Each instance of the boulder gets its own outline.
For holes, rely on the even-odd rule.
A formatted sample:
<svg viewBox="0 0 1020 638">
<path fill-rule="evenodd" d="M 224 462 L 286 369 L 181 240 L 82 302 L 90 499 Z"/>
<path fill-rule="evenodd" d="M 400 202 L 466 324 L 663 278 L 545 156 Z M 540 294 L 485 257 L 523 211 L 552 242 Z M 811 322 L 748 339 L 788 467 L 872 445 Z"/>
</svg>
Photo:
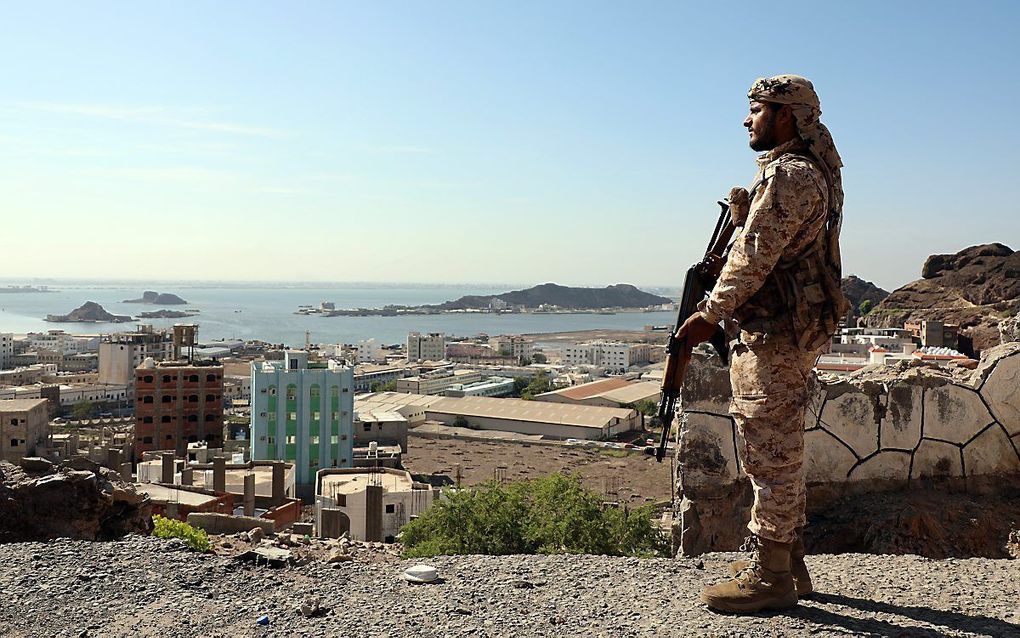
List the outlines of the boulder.
<svg viewBox="0 0 1020 638">
<path fill-rule="evenodd" d="M 130 533 L 149 534 L 152 528 L 151 507 L 147 497 L 138 494 L 131 484 L 122 482 L 115 472 L 73 468 L 65 463 L 38 474 L 5 462 L 0 462 L 0 542 L 19 542 L 42 541 L 61 537 L 84 540 L 112 540 Z"/>
</svg>

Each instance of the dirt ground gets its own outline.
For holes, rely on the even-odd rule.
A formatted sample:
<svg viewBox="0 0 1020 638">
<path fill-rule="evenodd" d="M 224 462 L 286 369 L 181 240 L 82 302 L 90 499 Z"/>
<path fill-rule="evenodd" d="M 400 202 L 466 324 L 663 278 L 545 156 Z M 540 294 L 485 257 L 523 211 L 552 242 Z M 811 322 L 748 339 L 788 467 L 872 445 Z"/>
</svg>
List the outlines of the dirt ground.
<svg viewBox="0 0 1020 638">
<path fill-rule="evenodd" d="M 459 464 L 462 484 L 471 485 L 499 477 L 511 480 L 542 477 L 558 471 L 580 475 L 588 487 L 615 500 L 633 505 L 670 503 L 670 464 L 666 461 L 657 464 L 653 456 L 613 449 L 595 450 L 576 447 L 450 439 L 430 439 L 411 436 L 408 440 L 408 452 L 403 459 L 404 467 L 414 474 L 445 474 L 454 480 Z"/>
</svg>

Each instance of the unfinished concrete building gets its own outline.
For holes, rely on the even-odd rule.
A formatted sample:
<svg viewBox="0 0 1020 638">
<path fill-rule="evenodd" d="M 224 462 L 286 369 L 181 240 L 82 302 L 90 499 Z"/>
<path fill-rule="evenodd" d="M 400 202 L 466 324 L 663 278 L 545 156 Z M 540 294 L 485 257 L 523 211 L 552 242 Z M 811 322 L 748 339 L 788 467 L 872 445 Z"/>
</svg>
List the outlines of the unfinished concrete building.
<svg viewBox="0 0 1020 638">
<path fill-rule="evenodd" d="M 223 427 L 223 366 L 215 362 L 195 361 L 171 361 L 157 362 L 147 358 L 135 371 L 135 408 L 136 412 L 135 447 L 140 452 L 159 450 L 173 450 L 180 456 L 185 454 L 189 443 L 204 441 L 211 447 L 222 447 Z"/>
<path fill-rule="evenodd" d="M 48 437 L 48 399 L 13 399 L 0 401 L 0 458 L 16 464 L 24 456 L 36 456 L 38 447 L 45 446 Z"/>
<path fill-rule="evenodd" d="M 337 537 L 346 531 L 355 540 L 394 542 L 399 531 L 405 524 L 428 508 L 439 492 L 430 486 L 414 482 L 409 472 L 390 468 L 357 469 L 339 468 L 320 470 L 317 474 L 316 507 L 316 525 L 320 536 Z"/>
</svg>

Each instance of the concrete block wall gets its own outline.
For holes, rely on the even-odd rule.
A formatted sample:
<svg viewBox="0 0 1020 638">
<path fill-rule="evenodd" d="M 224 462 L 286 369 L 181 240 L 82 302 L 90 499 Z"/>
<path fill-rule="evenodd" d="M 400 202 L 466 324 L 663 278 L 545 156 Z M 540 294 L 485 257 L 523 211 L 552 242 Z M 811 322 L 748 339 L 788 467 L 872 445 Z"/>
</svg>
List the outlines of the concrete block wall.
<svg viewBox="0 0 1020 638">
<path fill-rule="evenodd" d="M 1020 473 L 1020 343 L 1013 342 L 986 351 L 976 369 L 936 368 L 926 365 L 869 366 L 846 379 L 813 377 L 805 419 L 805 476 L 808 486 L 808 513 L 844 495 L 906 488 L 926 482 L 950 481 L 976 485 L 1004 475 Z M 692 364 L 684 391 L 685 414 L 681 418 L 675 460 L 677 488 L 673 535 L 674 549 L 688 555 L 711 551 L 736 551 L 743 538 L 752 496 L 738 455 L 735 425 L 727 410 L 730 396 L 728 370 L 717 365 L 717 359 L 697 358 Z"/>
</svg>

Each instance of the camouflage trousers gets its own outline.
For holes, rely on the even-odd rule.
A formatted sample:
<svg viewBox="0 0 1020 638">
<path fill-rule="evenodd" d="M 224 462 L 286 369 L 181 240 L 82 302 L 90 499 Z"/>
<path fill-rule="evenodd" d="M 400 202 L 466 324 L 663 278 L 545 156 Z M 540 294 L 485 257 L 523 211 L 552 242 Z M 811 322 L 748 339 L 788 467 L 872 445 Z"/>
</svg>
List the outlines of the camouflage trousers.
<svg viewBox="0 0 1020 638">
<path fill-rule="evenodd" d="M 798 528 L 805 526 L 806 489 L 803 471 L 804 441 L 804 415 L 806 406 L 808 378 L 817 356 L 816 352 L 807 353 L 786 342 L 780 341 L 765 342 L 742 339 L 732 350 L 730 376 L 733 395 L 730 410 L 736 422 L 738 435 L 737 452 L 755 493 L 748 530 L 761 537 L 783 543 L 793 542 Z"/>
</svg>

